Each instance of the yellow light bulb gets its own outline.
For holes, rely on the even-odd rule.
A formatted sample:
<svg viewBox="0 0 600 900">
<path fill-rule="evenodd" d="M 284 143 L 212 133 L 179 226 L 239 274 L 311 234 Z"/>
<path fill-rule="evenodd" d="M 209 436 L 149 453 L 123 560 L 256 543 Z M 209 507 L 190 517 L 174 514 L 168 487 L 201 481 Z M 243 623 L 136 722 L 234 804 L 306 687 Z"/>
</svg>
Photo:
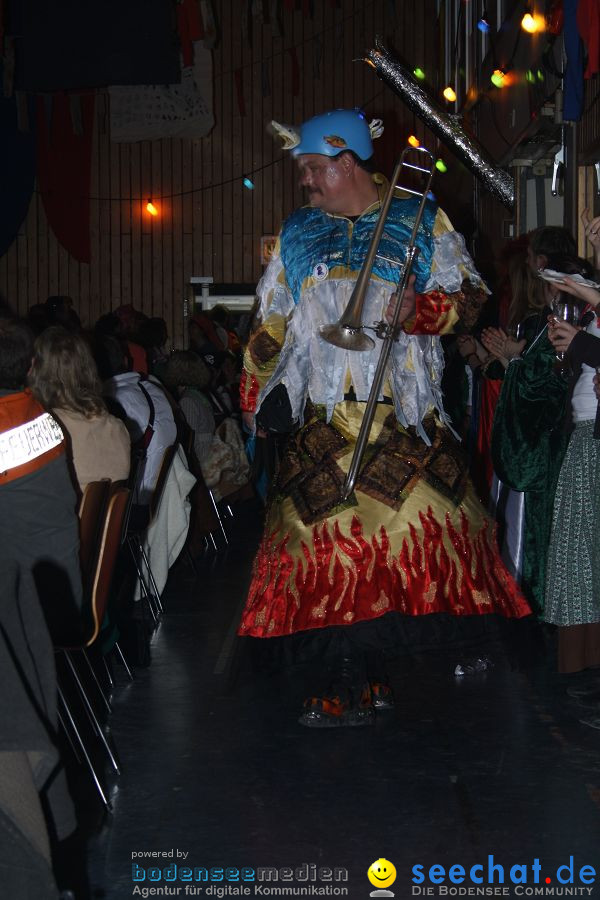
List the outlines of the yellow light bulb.
<svg viewBox="0 0 600 900">
<path fill-rule="evenodd" d="M 443 94 L 444 98 L 450 102 L 455 102 L 457 98 L 454 89 L 450 86 L 448 86 L 444 89 Z"/>
<path fill-rule="evenodd" d="M 408 144 L 415 148 L 417 148 L 420 146 L 420 142 L 418 138 L 414 135 L 410 135 L 408 138 Z"/>
<path fill-rule="evenodd" d="M 154 217 L 158 216 L 158 209 L 153 202 L 150 197 L 146 205 L 146 209 L 149 214 Z"/>
<path fill-rule="evenodd" d="M 521 24 L 522 29 L 531 34 L 536 33 L 543 29 L 544 21 L 542 17 L 528 12 L 522 17 Z"/>
</svg>

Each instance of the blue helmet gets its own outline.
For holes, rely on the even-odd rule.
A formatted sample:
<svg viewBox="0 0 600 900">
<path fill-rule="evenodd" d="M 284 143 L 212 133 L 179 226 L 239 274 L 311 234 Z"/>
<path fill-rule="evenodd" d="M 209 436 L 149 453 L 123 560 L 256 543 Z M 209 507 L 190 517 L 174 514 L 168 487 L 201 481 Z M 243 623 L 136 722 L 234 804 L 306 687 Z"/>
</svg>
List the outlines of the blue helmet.
<svg viewBox="0 0 600 900">
<path fill-rule="evenodd" d="M 308 119 L 300 128 L 300 143 L 291 149 L 294 156 L 303 154 L 319 154 L 334 157 L 345 150 L 352 151 L 363 161 L 373 156 L 373 148 L 370 127 L 363 113 L 358 109 L 337 109 Z"/>
</svg>

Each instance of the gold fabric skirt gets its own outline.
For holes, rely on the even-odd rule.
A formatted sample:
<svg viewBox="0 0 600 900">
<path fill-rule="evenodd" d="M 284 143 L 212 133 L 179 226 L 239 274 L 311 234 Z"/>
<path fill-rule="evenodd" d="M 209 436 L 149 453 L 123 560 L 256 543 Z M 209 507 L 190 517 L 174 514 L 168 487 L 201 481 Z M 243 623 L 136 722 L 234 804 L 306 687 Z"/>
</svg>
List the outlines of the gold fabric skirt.
<svg viewBox="0 0 600 900">
<path fill-rule="evenodd" d="M 395 612 L 411 616 L 444 613 L 460 616 L 496 613 L 510 618 L 530 615 L 530 609 L 499 556 L 493 527 L 468 478 L 462 446 L 432 415 L 424 424 L 432 446 L 428 446 L 412 429 L 399 426 L 391 405 L 378 403 L 368 446 L 354 492 L 346 502 L 340 503 L 340 491 L 351 460 L 365 405 L 349 400 L 337 405 L 330 424 L 319 407 L 308 407 L 304 426 L 290 439 L 282 459 L 238 634 L 270 638 L 333 625 L 349 625 Z"/>
</svg>

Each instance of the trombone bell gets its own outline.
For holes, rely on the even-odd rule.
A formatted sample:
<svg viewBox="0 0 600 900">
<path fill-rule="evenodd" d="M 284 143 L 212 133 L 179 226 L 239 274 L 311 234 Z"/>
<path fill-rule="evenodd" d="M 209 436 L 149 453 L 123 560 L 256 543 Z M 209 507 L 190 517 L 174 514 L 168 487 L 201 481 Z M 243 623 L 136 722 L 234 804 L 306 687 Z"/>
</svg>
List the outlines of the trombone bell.
<svg viewBox="0 0 600 900">
<path fill-rule="evenodd" d="M 320 326 L 319 333 L 327 342 L 340 348 L 355 351 L 364 351 L 372 349 L 375 345 L 374 340 L 363 332 L 360 327 L 354 327 L 340 322 Z"/>
</svg>

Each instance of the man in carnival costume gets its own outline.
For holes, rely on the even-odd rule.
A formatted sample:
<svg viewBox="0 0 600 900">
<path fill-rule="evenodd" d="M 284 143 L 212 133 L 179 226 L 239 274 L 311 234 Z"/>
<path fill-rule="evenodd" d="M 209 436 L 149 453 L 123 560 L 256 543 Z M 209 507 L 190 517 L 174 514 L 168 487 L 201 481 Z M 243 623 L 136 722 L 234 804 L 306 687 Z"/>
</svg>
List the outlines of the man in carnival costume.
<svg viewBox="0 0 600 900">
<path fill-rule="evenodd" d="M 372 722 L 374 708 L 390 706 L 394 700 L 376 661 L 382 649 L 415 641 L 414 623 L 436 625 L 494 614 L 513 619 L 531 612 L 499 558 L 492 529 L 467 477 L 461 448 L 448 425 L 440 389 L 443 359 L 439 336 L 452 330 L 461 319 L 471 327 L 487 292 L 461 239 L 432 199 L 426 203 L 416 240 L 419 251 L 401 307 L 399 340 L 394 343 L 363 462 L 353 493 L 342 503 L 341 488 L 351 459 L 382 343 L 377 338 L 373 349 L 355 353 L 329 344 L 319 334 L 319 326 L 337 321 L 345 308 L 365 258 L 388 183 L 372 169 L 372 139 L 382 133 L 381 122 L 368 123 L 359 110 L 335 110 L 308 120 L 298 131 L 273 124 L 296 159 L 310 204 L 297 210 L 284 222 L 275 253 L 260 283 L 258 323 L 246 350 L 240 397 L 247 424 L 280 431 L 285 418 L 297 425 L 283 452 L 238 634 L 268 639 L 301 634 L 327 638 L 336 659 L 331 685 L 321 696 L 308 698 L 299 722 L 307 726 L 356 725 Z M 394 293 L 421 198 L 396 189 L 366 294 L 363 319 L 366 324 L 390 317 Z"/>
</svg>

